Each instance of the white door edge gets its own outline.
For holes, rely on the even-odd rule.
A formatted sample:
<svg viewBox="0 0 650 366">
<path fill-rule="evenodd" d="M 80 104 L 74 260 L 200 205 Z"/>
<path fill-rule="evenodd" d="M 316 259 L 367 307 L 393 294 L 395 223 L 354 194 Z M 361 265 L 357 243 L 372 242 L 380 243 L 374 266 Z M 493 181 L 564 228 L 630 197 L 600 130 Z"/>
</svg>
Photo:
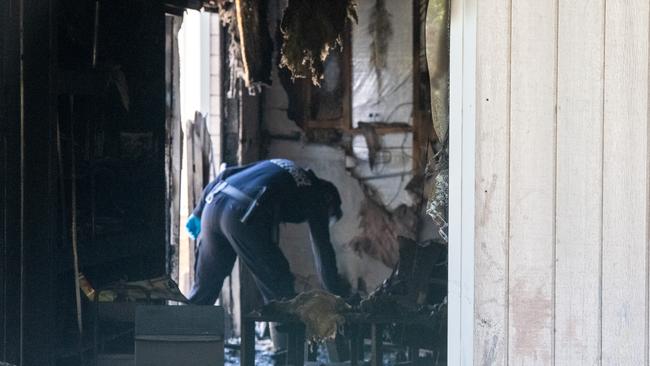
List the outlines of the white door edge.
<svg viewBox="0 0 650 366">
<path fill-rule="evenodd" d="M 450 51 L 450 127 L 449 132 L 450 148 L 449 257 L 448 332 L 448 365 L 457 365 L 468 366 L 473 365 L 474 347 L 474 253 L 475 181 L 475 147 L 476 55 L 476 0 L 451 0 Z"/>
</svg>

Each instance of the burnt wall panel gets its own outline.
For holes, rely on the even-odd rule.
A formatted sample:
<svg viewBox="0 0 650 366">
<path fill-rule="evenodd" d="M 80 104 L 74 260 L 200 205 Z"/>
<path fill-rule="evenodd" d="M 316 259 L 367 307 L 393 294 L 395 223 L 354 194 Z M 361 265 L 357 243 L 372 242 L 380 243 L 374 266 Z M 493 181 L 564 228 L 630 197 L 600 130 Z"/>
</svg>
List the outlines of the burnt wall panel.
<svg viewBox="0 0 650 366">
<path fill-rule="evenodd" d="M 97 284 L 119 278 L 140 278 L 162 274 L 165 270 L 165 173 L 164 157 L 165 125 L 164 42 L 165 30 L 163 9 L 158 3 L 146 1 L 125 1 L 104 2 L 101 20 L 98 65 L 92 70 L 91 44 L 87 35 L 92 35 L 92 1 L 40 0 L 8 0 L 0 2 L 0 361 L 23 365 L 50 365 L 75 342 L 76 328 L 70 234 L 72 165 L 78 172 L 77 186 L 80 247 L 82 272 L 104 276 Z M 94 201 L 90 193 L 99 188 L 89 178 L 95 170 L 97 160 L 106 163 L 127 156 L 127 161 L 111 172 L 109 179 L 99 180 L 104 187 L 123 192 L 122 201 L 129 202 L 124 218 L 131 219 L 131 226 L 121 228 L 122 237 L 94 235 L 87 228 L 89 207 L 112 200 L 111 195 L 100 195 L 100 200 Z M 148 135 L 147 155 L 130 157 L 124 143 L 124 132 Z M 114 68 L 117 64 L 127 82 L 130 108 L 123 108 L 119 89 L 114 81 L 120 77 Z M 59 169 L 57 142 L 61 142 L 63 171 Z M 24 30 L 22 41 L 24 52 L 21 73 L 21 23 Z M 74 113 L 70 112 L 70 94 L 74 94 Z M 126 252 L 115 254 L 115 247 L 128 248 Z M 57 137 L 57 121 L 60 125 L 61 141 Z M 96 126 L 106 127 L 97 134 Z M 72 28 L 60 27 L 67 22 Z"/>
<path fill-rule="evenodd" d="M 71 135 L 70 126 L 74 126 L 75 162 L 79 174 L 76 180 L 78 203 L 75 208 L 79 219 L 79 252 L 81 269 L 95 288 L 120 279 L 141 279 L 165 273 L 166 244 L 168 240 L 166 233 L 165 124 L 166 117 L 165 98 L 165 20 L 163 8 L 158 2 L 119 0 L 101 3 L 97 28 L 93 25 L 94 1 L 59 0 L 61 4 L 58 11 L 59 68 L 64 71 L 66 90 L 60 98 L 59 110 L 64 138 Z M 75 85 L 74 80 L 81 75 L 89 75 L 97 82 L 91 89 L 84 85 Z M 74 94 L 74 112 L 70 112 L 69 94 Z M 97 50 L 96 66 L 92 65 L 93 48 Z M 93 46 L 94 32 L 97 32 L 97 44 Z M 66 162 L 70 162 L 71 157 L 67 148 Z M 70 172 L 65 167 L 69 182 Z M 71 271 L 70 260 L 66 271 Z"/>
<path fill-rule="evenodd" d="M 53 94 L 53 42 L 52 2 L 47 0 L 23 0 L 21 17 L 23 30 L 21 128 L 21 227 L 22 265 L 21 269 L 22 339 L 21 366 L 51 365 L 53 361 L 54 323 L 55 317 L 54 302 L 50 300 L 55 298 L 54 274 L 54 244 L 53 240 L 54 220 L 54 191 L 52 171 L 54 111 Z"/>
<path fill-rule="evenodd" d="M 19 149 L 19 73 L 18 0 L 9 0 L 0 2 L 0 142 L 0 283 L 0 360 L 11 363 L 17 364 L 19 360 L 20 334 L 20 280 L 19 276 L 20 270 L 19 211 L 19 161 L 17 153 Z"/>
</svg>

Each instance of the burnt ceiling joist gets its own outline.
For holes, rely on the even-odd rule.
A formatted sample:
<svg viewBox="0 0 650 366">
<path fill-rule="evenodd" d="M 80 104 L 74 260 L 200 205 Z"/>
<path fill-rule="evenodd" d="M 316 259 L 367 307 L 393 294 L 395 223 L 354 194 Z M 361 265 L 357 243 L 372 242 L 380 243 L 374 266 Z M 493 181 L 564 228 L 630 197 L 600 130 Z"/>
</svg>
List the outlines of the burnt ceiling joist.
<svg viewBox="0 0 650 366">
<path fill-rule="evenodd" d="M 173 14 L 178 16 L 182 16 L 185 10 L 188 9 L 199 10 L 204 7 L 204 1 L 200 0 L 164 0 L 165 13 Z M 206 10 L 209 10 L 209 7 L 205 6 Z"/>
</svg>

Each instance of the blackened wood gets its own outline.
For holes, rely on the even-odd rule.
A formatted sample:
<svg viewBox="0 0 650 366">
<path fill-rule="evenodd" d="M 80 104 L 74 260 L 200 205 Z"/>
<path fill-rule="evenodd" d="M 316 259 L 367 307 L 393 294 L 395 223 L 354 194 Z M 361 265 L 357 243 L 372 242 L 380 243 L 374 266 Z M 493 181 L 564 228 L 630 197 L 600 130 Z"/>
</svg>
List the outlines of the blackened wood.
<svg viewBox="0 0 650 366">
<path fill-rule="evenodd" d="M 169 240 L 167 248 L 167 271 L 175 281 L 179 282 L 179 259 L 181 184 L 181 167 L 183 151 L 183 135 L 180 117 L 179 58 L 177 34 L 180 27 L 180 18 L 173 16 L 166 16 L 165 56 L 166 60 L 165 74 L 166 92 L 166 165 L 168 206 L 167 211 L 167 236 Z"/>
<path fill-rule="evenodd" d="M 383 329 L 383 325 L 375 323 L 371 324 L 371 366 L 383 366 L 383 341 L 382 337 Z"/>
<path fill-rule="evenodd" d="M 56 293 L 54 283 L 55 212 L 53 208 L 56 201 L 56 181 L 53 177 L 54 138 L 55 114 L 55 55 L 54 2 L 49 0 L 22 0 L 21 20 L 23 29 L 22 40 L 22 63 L 21 82 L 22 86 L 20 159 L 21 163 L 21 222 L 20 227 L 22 291 L 20 299 L 22 311 L 21 318 L 21 366 L 52 365 L 55 337 L 55 315 Z"/>
<path fill-rule="evenodd" d="M 18 364 L 20 349 L 20 195 L 20 169 L 18 156 L 20 147 L 20 103 L 19 4 L 18 0 L 0 1 L 0 71 L 0 147 L 0 158 L 3 162 L 0 172 L 0 208 L 1 212 L 0 229 L 0 278 L 2 291 L 0 295 L 0 359 L 13 364 Z"/>
<path fill-rule="evenodd" d="M 260 110 L 261 104 L 259 95 L 254 96 L 250 95 L 246 90 L 241 90 L 239 113 L 240 120 L 239 125 L 239 136 L 238 161 L 240 165 L 247 164 L 256 161 L 260 158 L 260 128 L 261 114 Z M 250 272 L 241 261 L 239 261 L 240 299 L 240 317 L 243 317 L 260 307 L 263 303 L 262 298 L 252 274 Z"/>
<path fill-rule="evenodd" d="M 358 366 L 360 358 L 363 363 L 363 338 L 361 332 L 360 325 L 352 323 L 349 324 L 350 336 L 350 358 L 351 366 Z"/>
<path fill-rule="evenodd" d="M 255 321 L 253 320 L 246 319 L 242 316 L 241 331 L 241 338 L 240 361 L 240 366 L 254 366 L 255 362 Z"/>
<path fill-rule="evenodd" d="M 255 83 L 260 83 L 271 84 L 271 63 L 273 47 L 272 41 L 268 30 L 267 7 L 268 7 L 267 0 L 235 0 L 237 12 L 237 21 L 244 72 L 244 82 L 246 87 L 250 87 Z"/>
</svg>

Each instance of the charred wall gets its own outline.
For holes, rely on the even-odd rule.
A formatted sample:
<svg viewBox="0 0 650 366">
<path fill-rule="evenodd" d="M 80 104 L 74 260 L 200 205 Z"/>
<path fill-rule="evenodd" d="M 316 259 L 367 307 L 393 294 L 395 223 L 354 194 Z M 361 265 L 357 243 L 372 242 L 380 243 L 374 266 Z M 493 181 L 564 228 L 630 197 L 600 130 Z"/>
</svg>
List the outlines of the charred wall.
<svg viewBox="0 0 650 366">
<path fill-rule="evenodd" d="M 0 133 L 0 329 L 0 360 L 15 363 L 19 362 L 20 352 L 20 329 L 20 230 L 20 162 L 19 158 L 20 144 L 20 65 L 19 50 L 20 46 L 19 31 L 19 0 L 7 0 L 0 4 Z"/>
<path fill-rule="evenodd" d="M 92 65 L 94 1 L 7 0 L 0 3 L 0 261 L 0 361 L 23 365 L 74 365 L 79 361 L 76 344 L 77 333 L 71 236 L 73 210 L 77 219 L 80 268 L 96 287 L 120 278 L 135 279 L 165 273 L 165 103 L 164 14 L 162 5 L 154 1 L 103 1 L 100 16 L 96 67 Z M 84 332 L 91 335 L 89 305 L 84 299 Z M 74 195 L 78 204 L 71 204 Z"/>
</svg>

